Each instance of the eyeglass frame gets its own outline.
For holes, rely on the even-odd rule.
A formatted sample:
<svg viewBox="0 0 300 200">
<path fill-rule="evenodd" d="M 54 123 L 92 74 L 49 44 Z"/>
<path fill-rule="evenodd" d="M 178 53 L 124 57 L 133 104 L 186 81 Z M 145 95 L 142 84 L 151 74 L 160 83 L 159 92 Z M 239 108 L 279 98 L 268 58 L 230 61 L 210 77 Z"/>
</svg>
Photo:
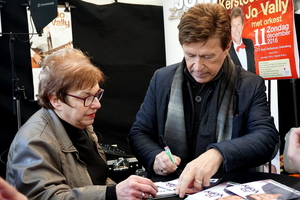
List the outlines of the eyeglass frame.
<svg viewBox="0 0 300 200">
<path fill-rule="evenodd" d="M 74 97 L 75 98 L 80 99 L 84 101 L 83 105 L 86 107 L 87 107 L 91 106 L 94 101 L 95 97 L 96 98 L 100 101 L 103 95 L 104 91 L 104 89 L 100 89 L 95 95 L 91 95 L 87 97 L 84 98 L 77 96 L 69 94 L 65 94 L 68 96 Z M 94 97 L 90 104 L 89 105 L 85 105 L 86 103 L 86 99 L 91 98 L 89 97 Z"/>
</svg>

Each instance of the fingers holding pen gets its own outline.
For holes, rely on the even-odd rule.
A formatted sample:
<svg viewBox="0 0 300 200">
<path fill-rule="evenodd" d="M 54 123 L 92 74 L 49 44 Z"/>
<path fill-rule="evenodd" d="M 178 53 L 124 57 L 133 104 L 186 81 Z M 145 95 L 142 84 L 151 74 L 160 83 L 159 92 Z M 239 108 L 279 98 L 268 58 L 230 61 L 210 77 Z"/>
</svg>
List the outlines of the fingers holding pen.
<svg viewBox="0 0 300 200">
<path fill-rule="evenodd" d="M 181 162 L 181 158 L 175 155 L 173 155 L 175 162 L 174 164 L 177 166 L 179 166 Z"/>
<path fill-rule="evenodd" d="M 177 165 L 179 165 L 181 161 L 182 160 L 178 157 L 172 154 L 171 151 L 164 138 L 163 135 L 159 135 L 159 139 L 160 139 L 163 145 L 164 151 L 157 155 L 155 159 L 153 168 L 156 173 L 160 175 L 166 175 L 175 172 L 175 170 L 178 175 L 181 173 L 177 170 Z"/>
<path fill-rule="evenodd" d="M 175 172 L 176 168 L 177 170 L 177 165 L 179 165 L 181 161 L 182 160 L 178 157 L 174 155 L 173 156 L 175 163 L 172 162 L 169 157 L 166 153 L 167 152 L 163 151 L 162 152 L 158 154 L 155 158 L 155 159 L 154 163 L 153 168 L 156 173 L 156 174 L 165 176 L 166 175 Z"/>
<path fill-rule="evenodd" d="M 167 155 L 163 150 L 162 152 L 157 155 L 156 155 L 154 163 L 153 168 L 156 173 L 156 174 L 165 176 L 165 175 L 169 174 L 167 173 L 169 169 L 168 165 L 174 166 L 172 165 L 174 165 L 171 161 Z"/>
</svg>

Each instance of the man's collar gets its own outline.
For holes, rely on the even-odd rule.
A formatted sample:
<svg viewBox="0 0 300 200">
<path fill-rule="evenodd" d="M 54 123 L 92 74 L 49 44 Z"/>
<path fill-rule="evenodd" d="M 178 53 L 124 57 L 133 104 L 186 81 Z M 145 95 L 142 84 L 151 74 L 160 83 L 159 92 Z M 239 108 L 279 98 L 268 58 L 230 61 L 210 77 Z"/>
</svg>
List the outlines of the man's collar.
<svg viewBox="0 0 300 200">
<path fill-rule="evenodd" d="M 240 43 L 240 44 L 235 43 L 232 39 L 232 42 L 236 50 L 236 47 L 243 43 L 242 37 Z"/>
</svg>

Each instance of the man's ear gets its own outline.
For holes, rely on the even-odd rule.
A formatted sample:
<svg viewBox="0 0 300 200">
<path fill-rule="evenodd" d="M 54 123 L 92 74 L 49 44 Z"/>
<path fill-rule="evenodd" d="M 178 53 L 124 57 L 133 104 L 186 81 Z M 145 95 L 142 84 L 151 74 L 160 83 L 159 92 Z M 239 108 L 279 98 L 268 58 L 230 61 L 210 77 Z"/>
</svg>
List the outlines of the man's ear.
<svg viewBox="0 0 300 200">
<path fill-rule="evenodd" d="M 232 39 L 228 45 L 227 44 L 226 50 L 228 50 L 229 51 L 232 45 Z"/>
<path fill-rule="evenodd" d="M 51 93 L 49 96 L 49 100 L 51 104 L 54 108 L 56 110 L 60 110 L 61 108 L 61 102 L 57 97 L 55 93 Z"/>
<path fill-rule="evenodd" d="M 227 54 L 228 54 L 232 44 L 231 41 L 227 46 L 225 50 Z"/>
</svg>

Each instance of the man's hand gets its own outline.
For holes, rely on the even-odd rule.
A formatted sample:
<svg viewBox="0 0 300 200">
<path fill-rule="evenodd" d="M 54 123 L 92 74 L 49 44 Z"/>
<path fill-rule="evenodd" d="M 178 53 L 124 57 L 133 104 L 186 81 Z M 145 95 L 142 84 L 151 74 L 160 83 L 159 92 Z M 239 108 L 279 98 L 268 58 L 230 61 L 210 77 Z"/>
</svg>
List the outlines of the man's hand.
<svg viewBox="0 0 300 200">
<path fill-rule="evenodd" d="M 41 57 L 38 53 L 34 53 L 33 58 L 34 61 L 38 64 L 40 64 L 42 62 L 42 58 Z"/>
<path fill-rule="evenodd" d="M 153 169 L 155 172 L 157 174 L 165 176 L 172 173 L 176 170 L 178 165 L 180 164 L 181 160 L 178 156 L 173 155 L 174 161 L 175 159 L 175 164 L 172 162 L 168 156 L 164 150 L 155 157 L 154 166 L 153 164 Z"/>
<path fill-rule="evenodd" d="M 202 186 L 204 186 L 208 187 L 210 184 L 210 179 L 217 171 L 221 165 L 223 161 L 223 158 L 219 151 L 215 149 L 209 149 L 209 150 L 202 154 L 200 156 L 189 163 L 187 165 L 180 176 L 176 190 L 176 194 L 179 194 L 180 197 L 183 198 L 188 188 L 193 187 L 198 190 L 202 190 Z"/>
</svg>

